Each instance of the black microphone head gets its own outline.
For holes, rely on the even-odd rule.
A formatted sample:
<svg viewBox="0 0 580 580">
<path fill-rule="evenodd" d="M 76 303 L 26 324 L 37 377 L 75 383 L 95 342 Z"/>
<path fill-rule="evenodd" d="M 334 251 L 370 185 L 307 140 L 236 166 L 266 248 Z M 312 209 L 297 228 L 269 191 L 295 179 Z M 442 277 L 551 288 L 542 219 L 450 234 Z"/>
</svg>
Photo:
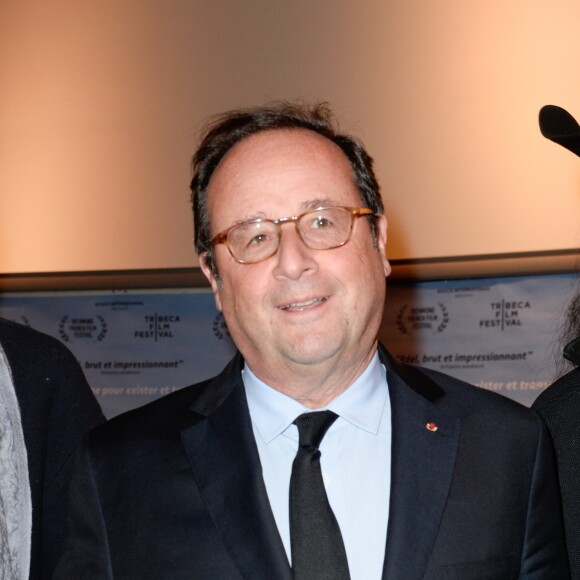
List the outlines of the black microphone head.
<svg viewBox="0 0 580 580">
<path fill-rule="evenodd" d="M 580 126 L 573 116 L 561 107 L 553 105 L 544 105 L 540 111 L 539 116 L 539 124 L 542 135 L 548 139 L 564 147 L 580 157 Z"/>
</svg>

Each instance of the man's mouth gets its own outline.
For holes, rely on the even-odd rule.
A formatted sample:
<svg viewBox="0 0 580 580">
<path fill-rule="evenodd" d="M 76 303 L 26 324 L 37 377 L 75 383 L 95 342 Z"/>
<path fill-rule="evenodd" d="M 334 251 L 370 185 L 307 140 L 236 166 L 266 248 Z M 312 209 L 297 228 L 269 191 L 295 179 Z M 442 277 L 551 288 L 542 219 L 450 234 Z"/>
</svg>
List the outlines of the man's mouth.
<svg viewBox="0 0 580 580">
<path fill-rule="evenodd" d="M 300 312 L 307 309 L 314 307 L 319 304 L 326 301 L 329 297 L 322 297 L 300 302 L 294 302 L 278 307 L 284 311 L 293 311 Z"/>
</svg>

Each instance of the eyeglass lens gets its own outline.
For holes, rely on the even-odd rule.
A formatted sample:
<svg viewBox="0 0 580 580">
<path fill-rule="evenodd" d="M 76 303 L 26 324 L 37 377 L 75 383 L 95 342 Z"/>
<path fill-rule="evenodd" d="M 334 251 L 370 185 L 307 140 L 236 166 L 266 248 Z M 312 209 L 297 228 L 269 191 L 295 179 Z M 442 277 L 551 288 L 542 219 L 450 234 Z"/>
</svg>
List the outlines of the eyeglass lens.
<svg viewBox="0 0 580 580">
<path fill-rule="evenodd" d="M 299 235 L 306 246 L 312 249 L 330 249 L 344 244 L 349 239 L 352 222 L 354 217 L 347 209 L 337 207 L 319 209 L 303 214 L 297 218 L 284 218 L 280 220 L 258 220 L 241 224 L 228 231 L 227 244 L 235 259 L 242 262 L 256 262 L 267 258 L 276 252 L 279 244 L 281 225 L 288 221 L 294 221 L 298 230 Z"/>
</svg>

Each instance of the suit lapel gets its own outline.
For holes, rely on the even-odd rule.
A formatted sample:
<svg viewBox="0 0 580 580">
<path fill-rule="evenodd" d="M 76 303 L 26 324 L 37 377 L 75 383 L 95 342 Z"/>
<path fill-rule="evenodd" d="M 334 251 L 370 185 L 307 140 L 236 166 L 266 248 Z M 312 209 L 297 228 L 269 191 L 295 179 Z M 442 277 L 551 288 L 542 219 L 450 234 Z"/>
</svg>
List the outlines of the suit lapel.
<svg viewBox="0 0 580 580">
<path fill-rule="evenodd" d="M 276 578 L 282 580 L 292 578 L 287 558 L 271 510 L 265 487 L 241 377 L 242 358 L 238 355 L 222 374 L 213 381 L 204 392 L 205 396 L 197 401 L 192 410 L 206 417 L 195 425 L 182 431 L 182 439 L 197 485 L 209 512 L 243 578 L 251 580 Z"/>
<path fill-rule="evenodd" d="M 392 412 L 392 453 L 390 509 L 383 580 L 403 578 L 410 580 L 423 578 L 437 535 L 451 485 L 459 440 L 460 422 L 458 418 L 439 408 L 435 402 L 444 396 L 444 391 L 418 369 L 395 363 L 383 349 L 380 356 L 386 366 Z"/>
</svg>

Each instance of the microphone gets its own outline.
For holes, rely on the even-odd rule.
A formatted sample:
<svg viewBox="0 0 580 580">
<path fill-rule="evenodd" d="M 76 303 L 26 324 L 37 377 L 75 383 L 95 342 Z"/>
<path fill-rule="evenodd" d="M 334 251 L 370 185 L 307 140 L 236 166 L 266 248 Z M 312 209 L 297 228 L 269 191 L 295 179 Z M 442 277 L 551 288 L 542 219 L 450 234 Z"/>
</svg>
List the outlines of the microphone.
<svg viewBox="0 0 580 580">
<path fill-rule="evenodd" d="M 554 105 L 544 105 L 539 112 L 539 124 L 542 135 L 548 139 L 564 147 L 578 156 L 580 156 L 580 126 L 573 116 L 561 107 Z"/>
</svg>

